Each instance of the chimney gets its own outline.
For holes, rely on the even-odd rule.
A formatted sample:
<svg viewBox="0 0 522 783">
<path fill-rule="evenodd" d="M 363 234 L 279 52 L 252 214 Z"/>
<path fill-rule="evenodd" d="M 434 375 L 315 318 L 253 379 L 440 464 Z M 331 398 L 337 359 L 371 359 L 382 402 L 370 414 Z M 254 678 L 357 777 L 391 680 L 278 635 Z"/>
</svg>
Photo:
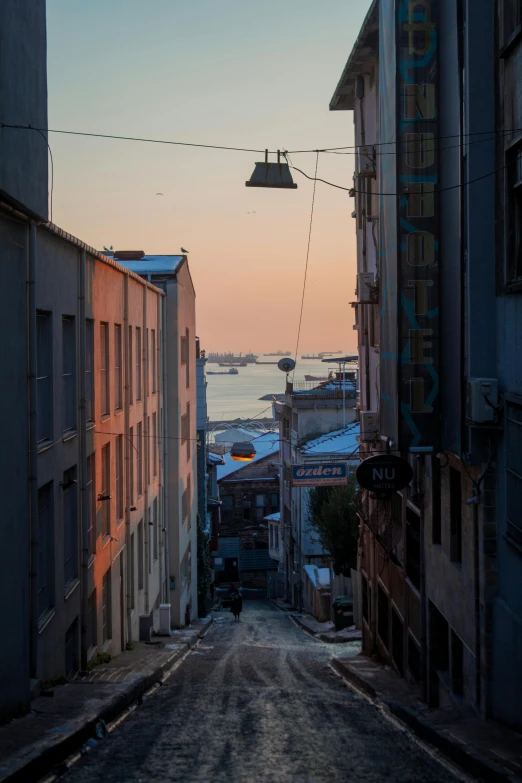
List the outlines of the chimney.
<svg viewBox="0 0 522 783">
<path fill-rule="evenodd" d="M 113 255 L 114 259 L 119 260 L 141 260 L 145 256 L 145 252 L 141 250 L 126 250 L 124 251 L 114 251 Z"/>
</svg>

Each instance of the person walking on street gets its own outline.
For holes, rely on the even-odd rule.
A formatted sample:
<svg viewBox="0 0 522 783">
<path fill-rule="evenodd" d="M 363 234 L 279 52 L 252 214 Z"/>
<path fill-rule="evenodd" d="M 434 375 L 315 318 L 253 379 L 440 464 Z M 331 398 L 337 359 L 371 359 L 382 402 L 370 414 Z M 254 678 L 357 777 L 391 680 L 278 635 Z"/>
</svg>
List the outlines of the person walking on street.
<svg viewBox="0 0 522 783">
<path fill-rule="evenodd" d="M 240 618 L 240 614 L 242 610 L 242 598 L 237 588 L 234 588 L 231 595 L 231 611 L 234 615 L 234 620 L 239 622 Z"/>
</svg>

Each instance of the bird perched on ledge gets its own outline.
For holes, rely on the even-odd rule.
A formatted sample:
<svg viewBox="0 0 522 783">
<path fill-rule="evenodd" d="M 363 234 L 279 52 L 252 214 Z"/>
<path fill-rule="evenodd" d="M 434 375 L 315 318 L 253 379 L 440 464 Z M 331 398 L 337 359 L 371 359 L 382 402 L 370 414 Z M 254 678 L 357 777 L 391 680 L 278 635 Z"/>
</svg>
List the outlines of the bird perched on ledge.
<svg viewBox="0 0 522 783">
<path fill-rule="evenodd" d="M 180 249 L 182 254 L 187 254 L 189 251 L 185 249 L 182 246 Z"/>
</svg>

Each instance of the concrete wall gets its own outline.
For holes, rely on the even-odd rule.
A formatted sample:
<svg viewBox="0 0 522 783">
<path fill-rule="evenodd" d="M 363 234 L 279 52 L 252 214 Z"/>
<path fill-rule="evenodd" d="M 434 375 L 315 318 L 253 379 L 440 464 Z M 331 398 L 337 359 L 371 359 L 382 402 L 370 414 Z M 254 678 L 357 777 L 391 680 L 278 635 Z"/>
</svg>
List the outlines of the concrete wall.
<svg viewBox="0 0 522 783">
<path fill-rule="evenodd" d="M 4 402 L 2 428 L 5 447 L 0 451 L 0 471 L 5 490 L 0 527 L 0 590 L 2 614 L 6 629 L 10 629 L 9 642 L 4 645 L 0 670 L 0 721 L 24 710 L 29 700 L 29 583 L 30 561 L 29 472 L 28 454 L 29 450 L 27 334 L 27 292 L 29 228 L 26 224 L 14 221 L 7 213 L 0 212 L 0 253 L 2 261 L 3 291 L 0 313 L 0 325 L 2 337 L 0 344 L 0 359 L 2 368 Z"/>
<path fill-rule="evenodd" d="M 0 48 L 0 116 L 5 124 L 31 125 L 36 128 L 47 128 L 46 28 L 45 0 L 4 0 L 0 5 L 0 29 L 2 33 L 2 44 Z M 10 201 L 15 202 L 42 219 L 47 221 L 48 209 L 48 151 L 46 135 L 34 131 L 3 128 L 0 132 L 0 192 Z"/>
</svg>

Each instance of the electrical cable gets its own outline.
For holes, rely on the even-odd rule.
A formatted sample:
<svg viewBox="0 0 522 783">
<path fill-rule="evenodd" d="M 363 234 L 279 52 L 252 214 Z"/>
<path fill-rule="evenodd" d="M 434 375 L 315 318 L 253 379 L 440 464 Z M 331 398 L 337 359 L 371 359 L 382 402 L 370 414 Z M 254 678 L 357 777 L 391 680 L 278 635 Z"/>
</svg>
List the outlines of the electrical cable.
<svg viewBox="0 0 522 783">
<path fill-rule="evenodd" d="M 309 258 L 313 220 L 315 200 L 317 176 L 319 157 L 319 152 L 316 152 L 316 158 L 314 184 L 312 198 L 310 217 L 306 258 L 303 285 L 301 304 L 295 353 L 294 368 L 292 379 L 295 379 L 295 367 L 297 364 L 297 359 L 300 337 L 301 330 L 305 296 Z M 288 153 L 283 153 L 286 160 Z"/>
<path fill-rule="evenodd" d="M 49 153 L 51 162 L 51 176 L 50 199 L 50 222 L 52 222 L 53 204 L 54 177 L 54 164 L 52 152 L 48 139 L 40 129 L 36 129 L 40 134 L 44 140 L 48 148 Z M 0 123 L 0 127 L 4 127 L 1 125 Z"/>
</svg>

